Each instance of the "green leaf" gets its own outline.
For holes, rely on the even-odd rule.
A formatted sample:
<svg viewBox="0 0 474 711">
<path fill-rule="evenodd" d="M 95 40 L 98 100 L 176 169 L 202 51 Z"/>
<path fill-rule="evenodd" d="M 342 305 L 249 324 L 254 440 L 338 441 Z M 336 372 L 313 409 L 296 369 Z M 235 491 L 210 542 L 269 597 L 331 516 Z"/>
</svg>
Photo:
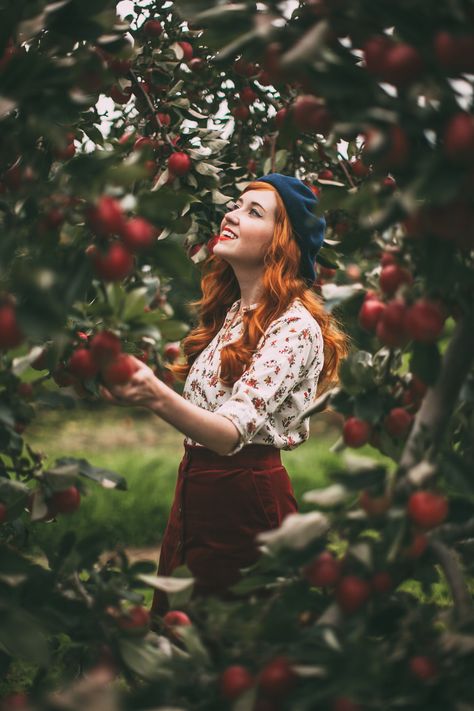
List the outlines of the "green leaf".
<svg viewBox="0 0 474 711">
<path fill-rule="evenodd" d="M 169 655 L 157 646 L 152 639 L 129 639 L 121 638 L 118 643 L 121 657 L 127 667 L 140 677 L 148 681 L 158 680 L 157 679 L 170 677 L 172 674 L 171 670 L 167 671 L 166 666 L 169 661 Z"/>
<path fill-rule="evenodd" d="M 63 457 L 56 460 L 56 465 L 77 465 L 79 474 L 85 477 L 95 481 L 100 484 L 103 488 L 125 490 L 127 489 L 127 482 L 123 477 L 115 472 L 102 468 L 91 465 L 87 460 L 82 458 L 78 459 L 73 457 Z"/>
</svg>

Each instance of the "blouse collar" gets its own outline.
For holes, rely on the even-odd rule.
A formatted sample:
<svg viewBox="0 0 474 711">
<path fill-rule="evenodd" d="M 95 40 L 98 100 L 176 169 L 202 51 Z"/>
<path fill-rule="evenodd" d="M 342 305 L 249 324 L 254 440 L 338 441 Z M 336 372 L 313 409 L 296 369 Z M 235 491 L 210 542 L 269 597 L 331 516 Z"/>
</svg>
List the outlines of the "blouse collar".
<svg viewBox="0 0 474 711">
<path fill-rule="evenodd" d="M 234 313 L 241 310 L 242 311 L 249 311 L 255 309 L 258 305 L 259 307 L 259 302 L 254 303 L 247 307 L 244 307 L 240 310 L 241 298 L 233 303 L 229 311 L 233 313 Z"/>
</svg>

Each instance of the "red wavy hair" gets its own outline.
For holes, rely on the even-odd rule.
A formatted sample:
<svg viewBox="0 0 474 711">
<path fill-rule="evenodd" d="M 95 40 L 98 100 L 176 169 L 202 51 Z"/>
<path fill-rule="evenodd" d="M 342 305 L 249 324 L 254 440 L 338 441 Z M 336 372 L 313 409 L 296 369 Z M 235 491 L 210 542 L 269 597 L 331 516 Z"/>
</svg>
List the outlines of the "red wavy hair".
<svg viewBox="0 0 474 711">
<path fill-rule="evenodd" d="M 238 340 L 223 347 L 221 353 L 220 382 L 230 388 L 248 367 L 261 337 L 272 322 L 283 314 L 297 297 L 316 320 L 321 328 L 324 344 L 324 365 L 319 379 L 318 394 L 325 390 L 336 380 L 340 360 L 347 354 L 347 338 L 338 325 L 334 317 L 325 311 L 321 298 L 298 275 L 301 253 L 290 224 L 284 204 L 277 190 L 268 183 L 252 182 L 243 190 L 270 190 L 275 193 L 277 205 L 274 235 L 265 257 L 260 302 L 256 309 L 243 312 L 243 332 Z M 240 298 L 240 288 L 232 268 L 227 262 L 217 256 L 210 255 L 204 266 L 201 282 L 202 297 L 189 305 L 197 307 L 198 324 L 183 340 L 182 347 L 186 359 L 184 363 L 178 363 L 168 366 L 178 380 L 185 380 L 193 362 L 221 329 L 229 307 Z"/>
</svg>

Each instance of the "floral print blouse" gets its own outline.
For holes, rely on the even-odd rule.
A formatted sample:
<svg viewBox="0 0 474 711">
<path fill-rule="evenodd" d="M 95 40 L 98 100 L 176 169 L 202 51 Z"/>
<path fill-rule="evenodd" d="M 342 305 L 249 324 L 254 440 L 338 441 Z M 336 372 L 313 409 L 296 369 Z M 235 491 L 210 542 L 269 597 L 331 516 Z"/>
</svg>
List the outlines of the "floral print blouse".
<svg viewBox="0 0 474 711">
<path fill-rule="evenodd" d="M 188 374 L 184 388 L 183 397 L 201 408 L 221 415 L 232 421 L 240 434 L 238 445 L 226 456 L 233 455 L 249 443 L 271 445 L 281 449 L 290 450 L 303 443 L 309 437 L 309 418 L 297 423 L 298 416 L 314 401 L 319 376 L 324 362 L 322 333 L 317 321 L 297 298 L 282 316 L 273 322 L 262 337 L 247 369 L 232 387 L 223 386 L 219 380 L 220 352 L 223 346 L 241 337 L 242 321 L 239 299 L 230 308 L 221 329 L 194 362 Z M 184 442 L 193 445 L 201 445 L 187 437 Z M 254 304 L 247 309 L 256 308 Z"/>
</svg>

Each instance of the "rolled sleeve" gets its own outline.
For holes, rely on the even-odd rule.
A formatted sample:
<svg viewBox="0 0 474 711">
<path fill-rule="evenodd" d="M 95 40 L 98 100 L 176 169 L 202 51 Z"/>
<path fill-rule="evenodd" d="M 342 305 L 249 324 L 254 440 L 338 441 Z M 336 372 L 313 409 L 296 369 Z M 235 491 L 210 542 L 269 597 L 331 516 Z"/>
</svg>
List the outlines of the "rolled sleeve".
<svg viewBox="0 0 474 711">
<path fill-rule="evenodd" d="M 237 453 L 243 447 L 251 443 L 252 439 L 270 417 L 281 406 L 307 374 L 310 366 L 314 359 L 314 353 L 319 327 L 316 323 L 313 329 L 306 327 L 298 317 L 277 319 L 266 332 L 253 356 L 249 367 L 234 385 L 230 397 L 214 412 L 229 419 L 235 426 L 241 435 L 237 445 L 227 456 Z"/>
</svg>

